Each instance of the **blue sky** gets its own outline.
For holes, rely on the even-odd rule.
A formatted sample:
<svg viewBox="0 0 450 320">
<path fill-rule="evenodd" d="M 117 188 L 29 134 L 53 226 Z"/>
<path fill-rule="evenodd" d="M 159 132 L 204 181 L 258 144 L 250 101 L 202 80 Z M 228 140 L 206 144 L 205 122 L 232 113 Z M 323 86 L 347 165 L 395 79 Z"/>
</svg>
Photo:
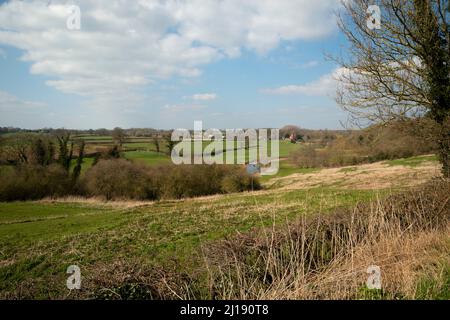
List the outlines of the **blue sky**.
<svg viewBox="0 0 450 320">
<path fill-rule="evenodd" d="M 335 64 L 325 59 L 324 53 L 338 54 L 345 42 L 334 22 L 333 11 L 337 9 L 337 0 L 250 1 L 241 9 L 237 0 L 214 1 L 162 1 L 144 0 L 133 6 L 122 1 L 37 1 L 12 1 L 0 4 L 0 126 L 16 126 L 30 128 L 53 127 L 80 128 L 120 127 L 192 128 L 194 120 L 203 120 L 205 128 L 278 127 L 288 124 L 295 124 L 307 128 L 341 128 L 340 121 L 346 120 L 346 115 L 335 103 L 333 97 L 335 83 L 332 76 L 338 70 Z M 81 30 L 67 30 L 66 21 L 71 12 L 70 3 L 80 7 Z"/>
</svg>

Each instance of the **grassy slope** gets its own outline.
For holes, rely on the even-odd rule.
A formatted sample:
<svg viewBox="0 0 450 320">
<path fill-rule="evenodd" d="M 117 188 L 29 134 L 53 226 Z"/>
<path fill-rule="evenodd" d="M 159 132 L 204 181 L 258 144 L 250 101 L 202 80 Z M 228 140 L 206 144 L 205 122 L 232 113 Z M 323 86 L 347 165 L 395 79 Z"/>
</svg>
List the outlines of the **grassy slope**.
<svg viewBox="0 0 450 320">
<path fill-rule="evenodd" d="M 383 190 L 362 190 L 333 187 L 326 188 L 314 187 L 294 190 L 272 190 L 250 193 L 226 195 L 176 201 L 165 201 L 153 203 L 106 203 L 93 201 L 33 202 L 0 203 L 0 296 L 17 291 L 19 287 L 32 285 L 37 298 L 60 297 L 66 293 L 65 282 L 67 265 L 76 264 L 84 270 L 95 270 L 98 266 L 109 265 L 121 259 L 131 260 L 138 259 L 141 263 L 149 266 L 166 264 L 175 259 L 180 263 L 180 268 L 195 269 L 198 262 L 192 259 L 192 254 L 198 251 L 201 244 L 233 234 L 237 231 L 244 232 L 253 228 L 294 219 L 306 214 L 327 211 L 339 206 L 350 206 L 359 201 L 366 201 L 383 192 Z M 281 174 L 286 174 L 295 169 L 287 167 L 280 170 Z"/>
<path fill-rule="evenodd" d="M 422 164 L 427 161 L 437 161 L 437 156 L 435 155 L 422 155 L 424 156 L 419 156 L 403 159 L 399 159 L 391 160 L 384 162 L 391 166 L 401 165 L 403 166 L 416 167 Z"/>
<path fill-rule="evenodd" d="M 247 231 L 254 227 L 271 224 L 273 221 L 282 222 L 319 209 L 328 210 L 339 205 L 350 205 L 358 201 L 371 198 L 371 191 L 343 191 L 328 189 L 312 189 L 287 192 L 264 192 L 252 194 L 240 194 L 179 201 L 166 201 L 128 208 L 116 207 L 100 203 L 46 203 L 42 202 L 4 203 L 0 204 L 0 242 L 2 243 L 0 271 L 0 292 L 13 291 L 18 284 L 35 279 L 42 281 L 42 288 L 37 290 L 45 297 L 46 283 L 59 280 L 62 285 L 53 289 L 57 295 L 64 291 L 65 268 L 69 265 L 76 264 L 86 268 L 93 268 L 97 264 L 108 264 L 120 258 L 128 259 L 139 258 L 146 265 L 163 265 L 167 261 L 176 259 L 187 268 L 195 267 L 195 262 L 190 260 L 190 255 L 206 241 L 222 238 L 237 231 Z"/>
</svg>

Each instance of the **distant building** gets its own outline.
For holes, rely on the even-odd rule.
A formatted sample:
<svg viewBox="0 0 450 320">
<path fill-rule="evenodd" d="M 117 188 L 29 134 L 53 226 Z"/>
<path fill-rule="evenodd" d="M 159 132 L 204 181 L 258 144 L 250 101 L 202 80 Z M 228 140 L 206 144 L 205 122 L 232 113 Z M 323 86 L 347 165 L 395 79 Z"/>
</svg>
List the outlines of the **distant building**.
<svg viewBox="0 0 450 320">
<path fill-rule="evenodd" d="M 293 132 L 292 132 L 289 138 L 290 142 L 293 143 L 297 143 L 297 135 Z"/>
</svg>

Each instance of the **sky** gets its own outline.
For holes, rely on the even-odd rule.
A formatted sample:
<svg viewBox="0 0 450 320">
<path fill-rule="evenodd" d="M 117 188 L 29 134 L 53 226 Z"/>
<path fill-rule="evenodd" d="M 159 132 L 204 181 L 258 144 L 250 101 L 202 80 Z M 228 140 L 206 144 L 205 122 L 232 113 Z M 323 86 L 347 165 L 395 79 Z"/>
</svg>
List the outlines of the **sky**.
<svg viewBox="0 0 450 320">
<path fill-rule="evenodd" d="M 138 0 L 8 1 L 0 0 L 0 125 L 34 129 L 46 127 L 82 129 L 124 127 L 149 127 L 161 129 L 192 128 L 195 120 L 202 120 L 204 128 L 278 128 L 290 124 L 312 129 L 339 129 L 347 116 L 334 101 L 336 86 L 334 75 L 339 72 L 339 67 L 325 56 L 345 54 L 345 39 L 337 28 L 335 14 L 339 7 L 339 0 Z"/>
</svg>

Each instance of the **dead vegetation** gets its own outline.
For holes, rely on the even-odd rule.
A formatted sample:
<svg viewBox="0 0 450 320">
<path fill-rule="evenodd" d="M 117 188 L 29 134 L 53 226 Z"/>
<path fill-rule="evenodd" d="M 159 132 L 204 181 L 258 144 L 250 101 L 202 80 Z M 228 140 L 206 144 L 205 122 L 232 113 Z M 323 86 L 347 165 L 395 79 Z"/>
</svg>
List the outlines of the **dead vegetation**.
<svg viewBox="0 0 450 320">
<path fill-rule="evenodd" d="M 284 225 L 279 220 L 276 227 L 264 228 L 255 221 L 253 230 L 240 233 L 232 232 L 226 240 L 203 241 L 202 251 L 195 252 L 189 260 L 193 265 L 187 268 L 186 261 L 171 260 L 165 264 L 151 263 L 144 256 L 131 253 L 138 240 L 132 233 L 142 233 L 143 241 L 149 241 L 147 216 L 143 225 L 133 221 L 131 228 L 119 234 L 114 231 L 100 233 L 86 241 L 94 246 L 97 253 L 108 251 L 123 237 L 117 252 L 111 258 L 87 260 L 83 267 L 83 289 L 61 297 L 66 275 L 63 269 L 57 276 L 29 278 L 21 282 L 12 290 L 1 293 L 0 297 L 8 299 L 64 298 L 69 299 L 294 299 L 357 299 L 361 298 L 406 299 L 431 299 L 448 296 L 450 273 L 450 198 L 450 182 L 438 178 L 428 181 L 439 174 L 436 162 L 425 160 L 413 166 L 384 163 L 369 164 L 353 167 L 324 169 L 314 174 L 295 174 L 284 178 L 274 179 L 278 188 L 255 192 L 249 204 L 249 194 L 218 195 L 180 200 L 166 200 L 161 202 L 139 201 L 118 201 L 108 202 L 100 198 L 87 199 L 74 197 L 56 199 L 44 199 L 39 202 L 78 203 L 122 210 L 146 207 L 153 211 L 159 206 L 168 206 L 160 212 L 166 217 L 187 210 L 185 206 L 195 207 L 195 225 L 205 224 L 209 215 L 219 214 L 228 219 L 245 215 L 279 216 L 282 211 L 302 212 L 300 220 Z M 282 200 L 293 190 L 303 189 L 313 191 L 319 186 L 341 189 L 370 189 L 391 188 L 397 193 L 385 199 L 386 192 L 378 201 L 364 202 L 351 209 L 338 209 L 341 204 L 328 197 L 320 198 L 316 206 L 312 207 L 310 196 L 294 198 L 291 202 Z M 365 283 L 368 276 L 366 272 L 369 265 L 379 265 L 382 271 L 382 291 L 366 290 Z M 79 239 L 75 238 L 65 254 L 78 256 L 81 252 L 77 246 Z M 49 244 L 46 248 L 33 247 L 29 250 L 35 255 L 39 250 L 38 259 L 55 246 Z M 2 266 L 14 265 L 16 257 L 12 256 Z M 398 194 L 398 187 L 413 187 L 408 191 Z M 271 196 L 274 200 L 263 202 L 264 198 Z"/>
<path fill-rule="evenodd" d="M 425 161 L 421 164 L 413 167 L 401 165 L 392 166 L 384 162 L 380 162 L 355 166 L 335 168 L 326 168 L 318 172 L 293 174 L 285 177 L 271 179 L 267 186 L 275 186 L 283 190 L 289 190 L 316 187 L 333 187 L 359 189 L 386 189 L 402 187 L 410 187 L 422 184 L 432 178 L 440 176 L 440 169 L 438 164 L 433 161 Z"/>
<path fill-rule="evenodd" d="M 367 204 L 361 204 L 350 210 L 337 211 L 332 214 L 319 214 L 281 228 L 266 229 L 245 234 L 223 241 L 205 249 L 205 259 L 209 276 L 210 298 L 223 299 L 335 299 L 380 298 L 393 299 L 434 298 L 431 293 L 420 292 L 420 285 L 424 278 L 431 279 L 441 290 L 449 290 L 438 286 L 445 286 L 450 265 L 449 235 L 450 227 L 450 182 L 441 180 L 436 180 L 423 187 Z M 380 266 L 382 273 L 382 290 L 367 290 L 365 284 L 368 277 L 367 268 L 371 265 Z"/>
</svg>

